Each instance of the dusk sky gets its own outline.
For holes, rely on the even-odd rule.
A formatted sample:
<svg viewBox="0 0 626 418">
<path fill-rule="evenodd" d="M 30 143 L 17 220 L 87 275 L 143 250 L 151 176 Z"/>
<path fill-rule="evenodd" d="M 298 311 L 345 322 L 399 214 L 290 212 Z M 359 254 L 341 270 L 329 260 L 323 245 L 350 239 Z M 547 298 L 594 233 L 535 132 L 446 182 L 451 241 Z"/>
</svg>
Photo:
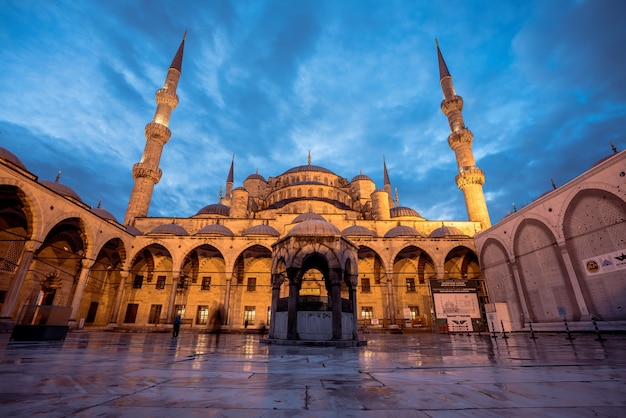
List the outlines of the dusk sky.
<svg viewBox="0 0 626 418">
<path fill-rule="evenodd" d="M 306 162 L 309 149 L 313 163 L 350 180 L 362 171 L 383 188 L 383 154 L 393 187 L 398 189 L 400 205 L 411 207 L 430 220 L 467 220 L 463 196 L 454 181 L 457 170 L 454 154 L 447 142 L 449 127 L 440 105 L 442 99 L 435 43 L 437 37 L 458 94 L 464 98 L 464 121 L 474 135 L 473 151 L 486 176 L 484 190 L 493 224 L 510 212 L 514 203 L 519 209 L 552 188 L 551 179 L 559 186 L 575 178 L 611 152 L 611 142 L 621 151 L 626 145 L 626 0 L 532 1 L 387 1 L 351 0 L 267 1 L 106 0 L 62 1 L 0 0 L 0 145 L 15 154 L 40 180 L 54 180 L 58 170 L 62 171 L 60 182 L 74 189 L 87 205 L 105 207 L 122 222 L 133 184 L 132 165 L 140 160 L 145 145 L 144 126 L 152 120 L 156 107 L 154 92 L 163 86 L 167 70 L 186 30 L 187 34 L 177 106 L 169 124 L 172 134 L 161 159 L 162 179 L 154 188 L 150 216 L 190 217 L 205 205 L 217 202 L 220 186 L 224 187 L 233 154 L 235 158 L 235 188 L 256 170 L 267 179 Z"/>
</svg>

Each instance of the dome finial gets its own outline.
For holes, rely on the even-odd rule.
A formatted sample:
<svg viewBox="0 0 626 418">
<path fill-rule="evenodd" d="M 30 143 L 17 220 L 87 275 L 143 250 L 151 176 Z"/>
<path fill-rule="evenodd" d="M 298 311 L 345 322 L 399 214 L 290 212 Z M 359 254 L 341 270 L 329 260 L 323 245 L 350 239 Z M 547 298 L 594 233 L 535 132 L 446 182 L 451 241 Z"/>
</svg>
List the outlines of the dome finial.
<svg viewBox="0 0 626 418">
<path fill-rule="evenodd" d="M 55 179 L 55 182 L 58 183 L 62 172 L 63 171 L 59 170 Z"/>
<path fill-rule="evenodd" d="M 311 165 L 311 152 L 309 149 L 308 153 L 308 157 L 307 161 L 308 165 Z"/>
<path fill-rule="evenodd" d="M 97 205 L 97 208 L 101 208 L 102 200 L 102 199 L 101 197 Z"/>
</svg>

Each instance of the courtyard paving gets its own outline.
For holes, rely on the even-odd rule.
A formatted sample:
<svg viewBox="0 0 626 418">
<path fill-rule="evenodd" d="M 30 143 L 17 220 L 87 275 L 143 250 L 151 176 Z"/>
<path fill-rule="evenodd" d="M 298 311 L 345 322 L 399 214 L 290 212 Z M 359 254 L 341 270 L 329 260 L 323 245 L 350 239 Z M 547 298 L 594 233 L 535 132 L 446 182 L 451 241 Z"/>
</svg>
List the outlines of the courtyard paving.
<svg viewBox="0 0 626 418">
<path fill-rule="evenodd" d="M 261 345 L 258 335 L 222 334 L 217 344 L 214 335 L 182 333 L 175 341 L 167 334 L 137 334 L 106 332 L 71 332 L 64 342 L 10 342 L 8 334 L 0 334 L 0 416 L 93 417 L 168 417 L 205 416 L 228 417 L 407 417 L 529 417 L 622 417 L 626 416 L 626 335 L 605 335 L 606 341 L 597 341 L 594 334 L 577 334 L 571 341 L 563 334 L 540 334 L 534 341 L 527 333 L 494 338 L 490 335 L 382 334 L 361 334 L 368 346 L 348 348 Z"/>
</svg>

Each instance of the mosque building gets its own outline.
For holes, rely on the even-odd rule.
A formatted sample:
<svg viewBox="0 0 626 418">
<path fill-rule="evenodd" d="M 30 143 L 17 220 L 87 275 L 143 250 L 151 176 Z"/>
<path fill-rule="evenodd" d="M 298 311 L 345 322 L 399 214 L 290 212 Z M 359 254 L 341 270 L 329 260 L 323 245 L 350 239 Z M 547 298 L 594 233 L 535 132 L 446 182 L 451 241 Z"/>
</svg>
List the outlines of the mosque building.
<svg viewBox="0 0 626 418">
<path fill-rule="evenodd" d="M 384 184 L 381 189 L 363 172 L 350 179 L 309 161 L 282 173 L 249 174 L 240 186 L 234 183 L 234 157 L 218 202 L 209 202 L 188 218 L 147 216 L 153 191 L 161 177 L 160 158 L 170 137 L 169 119 L 178 102 L 176 91 L 181 74 L 185 39 L 183 39 L 167 72 L 165 83 L 157 92 L 155 118 L 146 125 L 144 154 L 132 169 L 134 184 L 123 223 L 102 208 L 86 205 L 77 193 L 58 181 L 40 180 L 9 150 L 0 147 L 0 322 L 5 325 L 35 321 L 42 307 L 57 308 L 71 327 L 159 331 L 170 329 L 174 318 L 180 315 L 185 330 L 210 331 L 217 313 L 224 329 L 239 330 L 269 325 L 269 338 L 306 339 L 301 311 L 319 311 L 332 325 L 324 335 L 314 335 L 310 338 L 358 340 L 358 330 L 373 328 L 429 329 L 466 331 L 485 328 L 488 313 L 504 308 L 511 318 L 521 313 L 551 323 L 555 318 L 554 307 L 564 305 L 572 320 L 585 320 L 584 300 L 595 293 L 587 285 L 578 289 L 574 284 L 582 273 L 576 259 L 594 255 L 600 247 L 578 251 L 548 275 L 554 299 L 543 299 L 537 268 L 527 275 L 536 258 L 525 258 L 527 246 L 546 256 L 561 257 L 583 242 L 576 225 L 588 199 L 600 198 L 593 191 L 576 198 L 576 184 L 552 215 L 557 223 L 572 218 L 565 235 L 559 234 L 543 214 L 531 220 L 510 218 L 492 228 L 482 187 L 486 176 L 477 166 L 472 151 L 473 133 L 466 127 L 462 116 L 463 100 L 457 95 L 448 69 L 437 44 L 438 61 L 443 97 L 441 108 L 450 125 L 449 144 L 456 157 L 458 172 L 455 182 L 464 195 L 469 220 L 429 220 L 394 199 L 389 173 L 383 161 Z M 623 237 L 602 249 L 605 253 L 624 247 L 625 190 L 623 172 L 613 185 L 599 187 L 609 197 L 607 211 L 623 217 L 614 235 Z M 606 276 L 604 295 L 617 289 L 624 300 L 623 275 Z M 624 167 L 624 152 L 612 157 L 609 171 Z M 549 252 L 537 241 L 535 232 L 555 244 Z M 614 309 L 607 319 L 625 320 L 624 314 Z M 606 296 L 592 296 L 593 306 L 603 306 Z M 592 188 L 606 180 L 602 175 L 594 177 Z M 524 321 L 514 319 L 509 326 L 523 328 Z M 506 233 L 513 219 L 515 232 Z M 493 292 L 495 304 L 487 296 Z M 569 275 L 564 286 L 562 275 Z"/>
</svg>

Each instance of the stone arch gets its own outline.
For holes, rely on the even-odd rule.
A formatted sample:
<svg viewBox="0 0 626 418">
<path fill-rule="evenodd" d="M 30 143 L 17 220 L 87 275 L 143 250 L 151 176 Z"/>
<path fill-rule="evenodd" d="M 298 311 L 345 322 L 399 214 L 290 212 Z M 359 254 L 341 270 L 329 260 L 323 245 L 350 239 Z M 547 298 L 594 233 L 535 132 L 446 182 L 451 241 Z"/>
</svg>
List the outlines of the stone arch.
<svg viewBox="0 0 626 418">
<path fill-rule="evenodd" d="M 620 261 L 609 255 L 617 249 L 626 250 L 626 201 L 608 191 L 594 188 L 579 191 L 571 200 L 565 212 L 563 222 L 563 233 L 565 240 L 565 245 L 570 257 L 590 313 L 605 320 L 626 320 L 626 283 L 623 279 L 626 269 L 615 269 L 616 263 Z M 589 259 L 594 259 L 599 267 L 594 273 L 585 267 Z"/>
<path fill-rule="evenodd" d="M 565 310 L 567 319 L 576 320 L 580 318 L 580 312 L 557 245 L 555 236 L 546 225 L 534 219 L 529 219 L 521 222 L 514 237 L 514 251 L 518 266 L 518 270 L 525 300 L 528 304 L 529 314 L 534 322 L 546 322 L 562 320 L 560 313 Z"/>
</svg>

